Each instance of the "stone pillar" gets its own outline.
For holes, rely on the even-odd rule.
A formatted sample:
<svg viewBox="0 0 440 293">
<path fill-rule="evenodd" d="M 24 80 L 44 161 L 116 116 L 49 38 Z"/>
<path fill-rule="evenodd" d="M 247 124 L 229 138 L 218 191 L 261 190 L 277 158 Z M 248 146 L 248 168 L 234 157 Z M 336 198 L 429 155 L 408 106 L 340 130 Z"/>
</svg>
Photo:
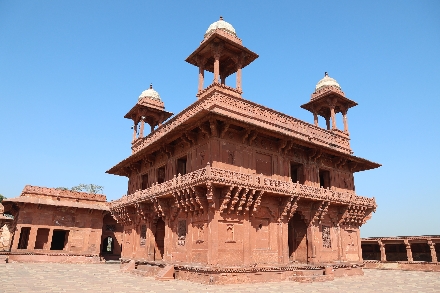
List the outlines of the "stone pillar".
<svg viewBox="0 0 440 293">
<path fill-rule="evenodd" d="M 408 240 L 404 240 L 404 243 L 406 247 L 407 258 L 409 262 L 412 262 L 413 260 L 411 248 L 410 242 L 409 244 Z"/>
<path fill-rule="evenodd" d="M 246 265 L 250 265 L 252 261 L 252 251 L 250 235 L 250 231 L 252 228 L 251 226 L 249 214 L 245 214 L 247 215 L 244 215 L 243 224 L 243 264 Z M 246 197 L 246 194 L 242 195 Z"/>
<path fill-rule="evenodd" d="M 241 91 L 242 89 L 242 64 L 240 63 L 237 64 L 236 81 L 236 89 Z"/>
<path fill-rule="evenodd" d="M 316 242 L 314 238 L 315 236 L 314 229 L 315 227 L 312 222 L 310 222 L 307 229 L 307 233 L 308 249 L 308 257 L 309 263 L 313 264 L 317 263 L 317 258 L 316 260 L 317 255 L 316 248 Z"/>
<path fill-rule="evenodd" d="M 338 129 L 337 128 L 336 124 L 335 109 L 335 105 L 333 104 L 331 105 L 330 106 L 331 117 L 332 125 L 332 130 Z"/>
<path fill-rule="evenodd" d="M 220 76 L 219 68 L 220 54 L 219 50 L 216 50 L 218 51 L 214 53 L 215 62 L 214 60 L 214 79 L 213 83 L 219 83 L 219 74 Z"/>
<path fill-rule="evenodd" d="M 342 112 L 343 117 L 344 131 L 347 135 L 348 133 L 348 128 L 347 113 L 348 112 L 347 109 L 344 109 Z"/>
<path fill-rule="evenodd" d="M 37 233 L 38 227 L 36 226 L 32 226 L 30 232 L 29 236 L 28 241 L 27 249 L 29 250 L 33 250 L 35 249 L 35 245 Z"/>
<path fill-rule="evenodd" d="M 199 93 L 203 90 L 204 84 L 204 69 L 202 65 L 199 65 L 199 78 L 198 89 L 198 93 Z"/>
<path fill-rule="evenodd" d="M 141 138 L 143 137 L 144 129 L 144 125 L 145 123 L 143 119 L 142 118 L 140 128 L 140 132 L 139 137 Z"/>
<path fill-rule="evenodd" d="M 438 262 L 438 261 L 435 248 L 435 243 L 433 243 L 430 239 L 428 242 L 428 246 L 429 244 L 431 254 L 432 262 Z"/>
<path fill-rule="evenodd" d="M 380 240 L 379 239 L 378 243 L 380 247 L 381 257 L 381 261 L 386 261 L 386 257 L 385 244 Z"/>
<path fill-rule="evenodd" d="M 137 133 L 137 123 L 135 123 L 135 125 L 133 127 L 133 141 L 137 140 L 136 139 Z"/>
<path fill-rule="evenodd" d="M 317 126 L 318 126 L 318 116 L 316 112 L 313 113 L 314 117 L 314 125 Z"/>
<path fill-rule="evenodd" d="M 325 117 L 326 121 L 326 124 L 327 130 L 330 130 L 330 118 L 329 117 Z"/>
<path fill-rule="evenodd" d="M 224 85 L 225 85 L 225 83 L 226 77 L 222 75 L 221 76 L 221 84 Z"/>
<path fill-rule="evenodd" d="M 15 228 L 14 237 L 12 240 L 11 251 L 14 251 L 18 249 L 18 245 L 20 240 L 21 232 L 21 226 L 17 225 Z"/>
<path fill-rule="evenodd" d="M 48 250 L 50 250 L 52 244 L 53 232 L 53 228 L 49 228 L 48 241 L 46 244 L 43 249 Z"/>
<path fill-rule="evenodd" d="M 209 218 L 207 230 L 208 232 L 208 255 L 207 257 L 208 265 L 216 265 L 218 262 L 218 251 L 219 245 L 218 241 L 219 225 L 218 221 L 221 219 L 220 212 L 220 211 L 214 209 L 208 208 L 208 218 Z"/>
</svg>

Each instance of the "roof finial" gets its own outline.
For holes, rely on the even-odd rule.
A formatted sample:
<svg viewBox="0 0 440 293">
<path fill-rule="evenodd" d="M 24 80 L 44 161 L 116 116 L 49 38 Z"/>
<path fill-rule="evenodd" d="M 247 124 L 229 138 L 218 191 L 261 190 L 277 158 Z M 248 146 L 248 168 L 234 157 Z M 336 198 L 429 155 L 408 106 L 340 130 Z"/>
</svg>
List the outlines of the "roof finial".
<svg viewBox="0 0 440 293">
<path fill-rule="evenodd" d="M 220 16 L 220 20 L 223 20 L 223 18 L 224 17 Z"/>
<path fill-rule="evenodd" d="M 328 77 L 328 72 L 325 72 L 325 77 Z"/>
<path fill-rule="evenodd" d="M 150 83 L 150 89 L 152 89 L 152 83 Z"/>
</svg>

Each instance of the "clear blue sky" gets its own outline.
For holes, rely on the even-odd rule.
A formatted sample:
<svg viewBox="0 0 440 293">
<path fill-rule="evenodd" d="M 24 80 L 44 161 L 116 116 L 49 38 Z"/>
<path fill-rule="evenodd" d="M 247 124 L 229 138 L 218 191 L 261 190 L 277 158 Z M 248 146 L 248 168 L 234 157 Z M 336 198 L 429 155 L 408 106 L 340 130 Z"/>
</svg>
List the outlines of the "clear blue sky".
<svg viewBox="0 0 440 293">
<path fill-rule="evenodd" d="M 440 70 L 440 1 L 234 1 L 0 1 L 0 193 L 7 197 L 18 197 L 25 184 L 53 187 L 91 183 L 103 185 L 108 199 L 116 199 L 126 192 L 127 178 L 105 174 L 107 170 L 130 154 L 131 122 L 122 117 L 136 102 L 140 93 L 152 83 L 161 96 L 168 111 L 178 113 L 196 100 L 197 82 L 197 68 L 183 61 L 200 43 L 208 26 L 222 16 L 234 26 L 244 45 L 261 56 L 243 71 L 244 98 L 309 122 L 313 121 L 312 114 L 298 107 L 309 100 L 315 85 L 326 71 L 339 82 L 346 96 L 360 104 L 348 112 L 351 143 L 355 155 L 383 164 L 381 168 L 355 174 L 356 193 L 377 199 L 378 208 L 372 219 L 361 228 L 362 236 L 440 234 L 439 150 Z"/>
</svg>

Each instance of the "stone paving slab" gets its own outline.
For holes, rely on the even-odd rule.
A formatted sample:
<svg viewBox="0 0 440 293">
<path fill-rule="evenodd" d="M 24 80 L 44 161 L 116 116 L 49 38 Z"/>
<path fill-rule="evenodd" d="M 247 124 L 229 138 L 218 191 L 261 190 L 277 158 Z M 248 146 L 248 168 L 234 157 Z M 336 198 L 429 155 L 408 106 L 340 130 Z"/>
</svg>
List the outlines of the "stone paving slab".
<svg viewBox="0 0 440 293">
<path fill-rule="evenodd" d="M 12 263 L 8 264 L 0 264 L 0 292 L 10 293 L 23 292 L 157 292 L 194 292 L 198 293 L 209 292 L 277 292 L 354 292 L 358 293 L 365 292 L 440 292 L 440 272 L 427 272 L 384 270 L 365 270 L 365 276 L 357 276 L 337 278 L 333 281 L 310 283 L 287 282 L 227 285 L 204 285 L 183 281 L 157 281 L 152 278 L 139 276 L 119 271 L 119 265 L 99 264 L 23 263 Z"/>
</svg>

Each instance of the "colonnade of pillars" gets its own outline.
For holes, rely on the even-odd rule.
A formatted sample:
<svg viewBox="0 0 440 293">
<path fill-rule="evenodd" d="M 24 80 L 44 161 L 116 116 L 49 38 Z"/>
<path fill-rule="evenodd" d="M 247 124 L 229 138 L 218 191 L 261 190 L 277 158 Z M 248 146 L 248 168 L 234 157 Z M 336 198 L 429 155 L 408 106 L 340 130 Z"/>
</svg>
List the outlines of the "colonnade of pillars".
<svg viewBox="0 0 440 293">
<path fill-rule="evenodd" d="M 213 48 L 214 58 L 214 75 L 213 84 L 220 84 L 225 85 L 226 77 L 220 73 L 220 59 L 222 52 L 223 48 L 220 46 L 216 46 L 218 47 Z M 233 58 L 236 64 L 236 89 L 240 91 L 242 90 L 242 56 Z M 199 70 L 199 74 L 198 93 L 202 91 L 204 87 L 204 73 L 205 69 L 206 58 L 199 58 L 198 63 Z"/>
<path fill-rule="evenodd" d="M 431 258 L 431 262 L 438 262 L 437 253 L 435 247 L 435 243 L 428 239 L 427 243 L 430 249 Z M 404 240 L 403 243 L 405 245 L 407 257 L 407 260 L 411 262 L 413 261 L 413 253 L 411 248 L 411 244 L 408 240 Z M 386 250 L 385 246 L 388 244 L 379 240 L 378 242 L 380 250 L 381 256 L 381 261 L 387 261 Z"/>
<path fill-rule="evenodd" d="M 139 134 L 138 136 L 138 130 L 139 122 L 135 124 L 132 128 L 133 128 L 133 140 L 134 142 L 137 138 L 141 138 L 145 136 L 144 135 L 145 122 L 143 117 L 140 121 Z M 159 126 L 159 128 L 162 124 L 162 122 L 158 121 L 156 125 L 153 124 L 150 124 L 151 130 L 153 133 L 155 126 Z"/>
<path fill-rule="evenodd" d="M 334 105 L 330 105 L 330 118 L 329 116 L 325 117 L 327 130 L 335 130 L 337 129 L 335 113 L 335 107 Z M 348 134 L 348 126 L 347 115 L 348 109 L 344 109 L 340 112 L 342 112 L 344 128 L 344 132 Z M 314 114 L 314 125 L 319 127 L 318 122 L 318 115 L 315 111 Z M 331 121 L 331 127 L 330 124 L 330 119 Z"/>
</svg>

